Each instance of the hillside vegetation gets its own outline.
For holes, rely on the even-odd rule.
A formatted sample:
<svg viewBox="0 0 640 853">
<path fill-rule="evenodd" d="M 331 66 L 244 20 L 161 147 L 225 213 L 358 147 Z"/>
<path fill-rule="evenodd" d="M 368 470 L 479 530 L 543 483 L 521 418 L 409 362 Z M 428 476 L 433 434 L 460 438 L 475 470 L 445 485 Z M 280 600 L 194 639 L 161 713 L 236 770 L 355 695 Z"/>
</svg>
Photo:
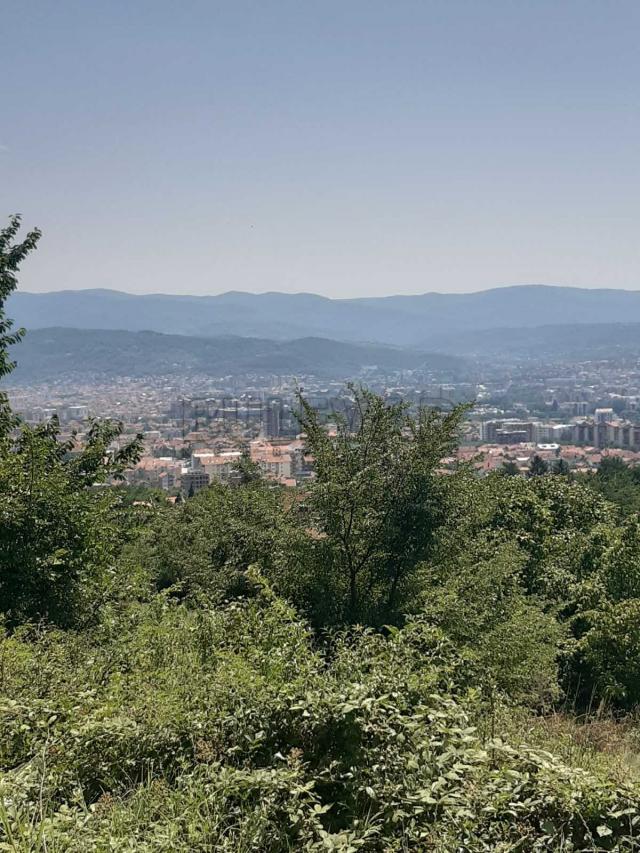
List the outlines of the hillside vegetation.
<svg viewBox="0 0 640 853">
<path fill-rule="evenodd" d="M 455 356 L 433 354 L 377 345 L 343 343 L 321 338 L 309 338 L 284 342 L 231 336 L 204 338 L 144 332 L 52 328 L 30 331 L 12 354 L 20 359 L 11 381 L 23 382 L 48 381 L 61 377 L 82 380 L 89 378 L 105 379 L 123 376 L 205 375 L 215 377 L 277 373 L 310 374 L 341 378 L 355 374 L 367 367 L 392 370 L 415 368 L 435 370 L 451 376 L 462 377 L 468 373 L 468 364 Z"/>
<path fill-rule="evenodd" d="M 640 787 L 635 710 L 640 702 L 640 518 L 616 500 L 615 475 L 631 491 L 639 485 L 626 471 L 607 472 L 595 486 L 555 474 L 521 478 L 495 474 L 479 481 L 464 465 L 442 473 L 442 459 L 453 452 L 465 411 L 413 411 L 352 386 L 355 417 L 351 423 L 338 419 L 332 435 L 302 396 L 298 414 L 317 476 L 302 490 L 282 490 L 246 471 L 238 487 L 212 486 L 182 504 L 130 502 L 124 489 L 98 487 L 116 480 L 140 453 L 138 440 L 108 455 L 119 425 L 94 424 L 82 449 L 61 443 L 56 421 L 33 428 L 17 422 L 0 397 L 0 614 L 0 850 L 46 853 L 98 851 L 267 851 L 428 851 L 478 853 L 489 851 L 635 851 L 640 847 Z M 17 243 L 19 219 L 0 232 L 0 376 L 12 371 L 6 349 L 16 338 L 2 310 L 20 264 L 39 239 L 36 231 Z"/>
</svg>

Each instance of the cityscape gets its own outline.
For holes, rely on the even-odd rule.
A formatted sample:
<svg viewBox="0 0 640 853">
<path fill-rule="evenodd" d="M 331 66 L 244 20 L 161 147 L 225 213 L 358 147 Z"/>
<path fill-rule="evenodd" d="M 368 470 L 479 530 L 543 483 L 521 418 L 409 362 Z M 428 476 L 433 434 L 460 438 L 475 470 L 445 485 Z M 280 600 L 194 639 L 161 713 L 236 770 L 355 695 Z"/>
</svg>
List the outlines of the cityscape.
<svg viewBox="0 0 640 853">
<path fill-rule="evenodd" d="M 286 486 L 299 485 L 313 475 L 313 461 L 305 456 L 296 414 L 296 394 L 300 389 L 330 424 L 334 413 L 348 413 L 351 396 L 346 383 L 364 384 L 389 400 L 445 409 L 459 403 L 469 403 L 463 438 L 455 459 L 442 460 L 445 466 L 461 461 L 470 462 L 481 475 L 500 469 L 508 462 L 526 475 L 532 458 L 539 455 L 551 468 L 563 459 L 571 472 L 595 472 L 604 455 L 614 455 L 635 466 L 640 458 L 640 362 L 627 358 L 619 360 L 549 363 L 531 360 L 518 364 L 477 362 L 475 381 L 453 382 L 435 372 L 378 370 L 372 365 L 358 375 L 346 375 L 341 379 L 318 376 L 241 376 L 228 380 L 205 377 L 126 378 L 83 385 L 61 378 L 53 385 L 13 386 L 10 395 L 13 407 L 27 423 L 36 424 L 55 415 L 63 426 L 63 439 L 74 435 L 80 448 L 89 419 L 114 419 L 124 424 L 122 443 L 139 433 L 143 438 L 144 453 L 138 464 L 126 474 L 128 483 L 160 488 L 172 496 L 192 494 L 212 482 L 233 482 L 237 461 L 243 453 L 260 466 L 265 477 Z"/>
</svg>

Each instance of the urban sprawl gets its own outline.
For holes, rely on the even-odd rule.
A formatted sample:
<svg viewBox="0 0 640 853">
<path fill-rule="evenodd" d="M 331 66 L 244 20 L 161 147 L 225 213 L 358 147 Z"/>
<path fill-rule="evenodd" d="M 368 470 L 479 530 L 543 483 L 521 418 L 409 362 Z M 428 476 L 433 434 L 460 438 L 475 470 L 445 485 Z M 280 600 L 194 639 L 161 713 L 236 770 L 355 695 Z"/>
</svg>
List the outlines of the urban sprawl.
<svg viewBox="0 0 640 853">
<path fill-rule="evenodd" d="M 534 456 L 542 458 L 551 470 L 560 463 L 575 471 L 594 471 L 605 455 L 618 455 L 631 465 L 640 461 L 640 365 L 608 360 L 571 364 L 522 363 L 513 367 L 486 364 L 479 366 L 474 381 L 449 381 L 450 377 L 411 371 L 381 374 L 372 366 L 360 376 L 329 380 L 314 376 L 250 376 L 213 380 L 209 377 L 126 379 L 81 384 L 63 379 L 52 386 L 15 386 L 10 393 L 13 407 L 27 423 L 39 423 L 56 415 L 67 438 L 75 434 L 79 448 L 91 418 L 112 418 L 125 423 L 122 443 L 138 432 L 144 438 L 144 453 L 137 466 L 127 475 L 129 484 L 142 484 L 161 489 L 172 495 L 191 495 L 212 482 L 232 482 L 238 474 L 238 462 L 243 455 L 259 465 L 265 477 L 286 485 L 296 486 L 313 475 L 313 460 L 306 456 L 296 416 L 296 389 L 301 389 L 310 403 L 324 413 L 329 426 L 337 413 L 349 417 L 350 392 L 345 383 L 350 378 L 393 400 L 445 408 L 461 402 L 472 402 L 457 458 L 443 460 L 444 467 L 462 460 L 475 466 L 480 476 L 507 465 L 526 474 Z"/>
</svg>

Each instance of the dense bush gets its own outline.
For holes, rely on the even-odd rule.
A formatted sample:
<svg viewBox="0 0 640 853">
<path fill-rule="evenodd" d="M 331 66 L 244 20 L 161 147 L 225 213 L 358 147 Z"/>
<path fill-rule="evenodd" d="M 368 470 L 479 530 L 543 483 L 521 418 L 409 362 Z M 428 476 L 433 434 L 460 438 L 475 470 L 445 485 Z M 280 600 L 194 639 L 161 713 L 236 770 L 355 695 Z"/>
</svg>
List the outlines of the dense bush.
<svg viewBox="0 0 640 853">
<path fill-rule="evenodd" d="M 231 488 L 220 485 L 213 485 L 174 509 L 165 508 L 150 527 L 146 536 L 148 547 L 146 557 L 156 588 L 161 589 L 172 587 L 176 594 L 196 598 L 201 594 L 211 600 L 221 600 L 240 591 L 246 585 L 246 570 L 254 563 L 272 564 L 281 549 L 293 534 L 279 494 L 259 482 L 242 488 Z"/>
<path fill-rule="evenodd" d="M 426 567 L 420 610 L 431 623 L 440 627 L 460 654 L 474 662 L 473 683 L 491 697 L 496 690 L 514 700 L 541 708 L 550 706 L 560 695 L 558 680 L 558 649 L 566 631 L 540 599 L 526 594 L 522 579 L 522 570 L 526 557 L 513 543 L 500 545 L 476 540 L 464 553 L 453 560 Z"/>
<path fill-rule="evenodd" d="M 74 442 L 60 442 L 56 420 L 35 428 L 22 427 L 18 437 L 0 438 L 0 492 L 3 496 L 0 517 L 0 610 L 11 625 L 43 619 L 65 626 L 76 625 L 95 616 L 98 608 L 118 579 L 117 559 L 125 537 L 117 507 L 110 490 L 102 488 L 107 478 L 116 475 L 137 457 L 140 447 L 135 441 L 107 460 L 107 445 L 120 434 L 120 427 L 108 424 L 93 424 L 82 452 L 74 453 Z"/>
<path fill-rule="evenodd" d="M 466 667 L 440 633 L 421 620 L 383 636 L 365 631 L 336 636 L 326 652 L 316 651 L 313 635 L 287 606 L 263 589 L 250 601 L 214 610 L 193 610 L 162 597 L 109 618 L 89 635 L 49 632 L 7 635 L 2 644 L 4 702 L 1 707 L 3 808 L 0 823 L 13 849 L 84 850 L 386 850 L 423 849 L 507 850 L 517 842 L 522 850 L 579 850 L 634 849 L 639 801 L 633 788 L 616 788 L 592 775 L 569 768 L 548 754 L 480 738 L 471 721 L 481 711 L 476 697 L 465 689 Z"/>
</svg>

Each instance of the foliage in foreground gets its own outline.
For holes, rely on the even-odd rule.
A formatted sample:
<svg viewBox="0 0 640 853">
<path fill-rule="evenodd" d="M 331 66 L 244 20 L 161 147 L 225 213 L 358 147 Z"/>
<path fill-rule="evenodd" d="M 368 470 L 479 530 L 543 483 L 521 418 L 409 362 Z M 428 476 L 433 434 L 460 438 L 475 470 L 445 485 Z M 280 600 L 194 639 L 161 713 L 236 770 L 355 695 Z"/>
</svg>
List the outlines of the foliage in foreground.
<svg viewBox="0 0 640 853">
<path fill-rule="evenodd" d="M 63 851 L 108 850 L 189 851 L 382 850 L 633 850 L 640 827 L 638 791 L 567 766 L 548 753 L 482 738 L 474 726 L 480 710 L 476 693 L 468 687 L 467 663 L 457 657 L 441 634 L 419 619 L 384 636 L 366 631 L 334 636 L 330 649 L 316 650 L 312 633 L 285 604 L 263 587 L 255 598 L 214 610 L 192 610 L 163 596 L 113 615 L 91 633 L 23 631 L 4 638 L 1 649 L 4 699 L 0 711 L 3 809 L 0 818 L 8 849 Z"/>
<path fill-rule="evenodd" d="M 140 442 L 134 441 L 107 457 L 108 445 L 120 435 L 121 427 L 107 423 L 94 423 L 88 432 L 82 452 L 74 452 L 75 441 L 62 442 L 56 419 L 33 428 L 23 426 L 18 437 L 0 437 L 0 490 L 4 509 L 0 521 L 0 611 L 11 626 L 42 619 L 63 626 L 77 625 L 96 617 L 103 599 L 116 581 L 116 561 L 121 551 L 124 534 L 112 491 L 101 487 L 109 477 L 116 476 L 139 455 Z"/>
</svg>

